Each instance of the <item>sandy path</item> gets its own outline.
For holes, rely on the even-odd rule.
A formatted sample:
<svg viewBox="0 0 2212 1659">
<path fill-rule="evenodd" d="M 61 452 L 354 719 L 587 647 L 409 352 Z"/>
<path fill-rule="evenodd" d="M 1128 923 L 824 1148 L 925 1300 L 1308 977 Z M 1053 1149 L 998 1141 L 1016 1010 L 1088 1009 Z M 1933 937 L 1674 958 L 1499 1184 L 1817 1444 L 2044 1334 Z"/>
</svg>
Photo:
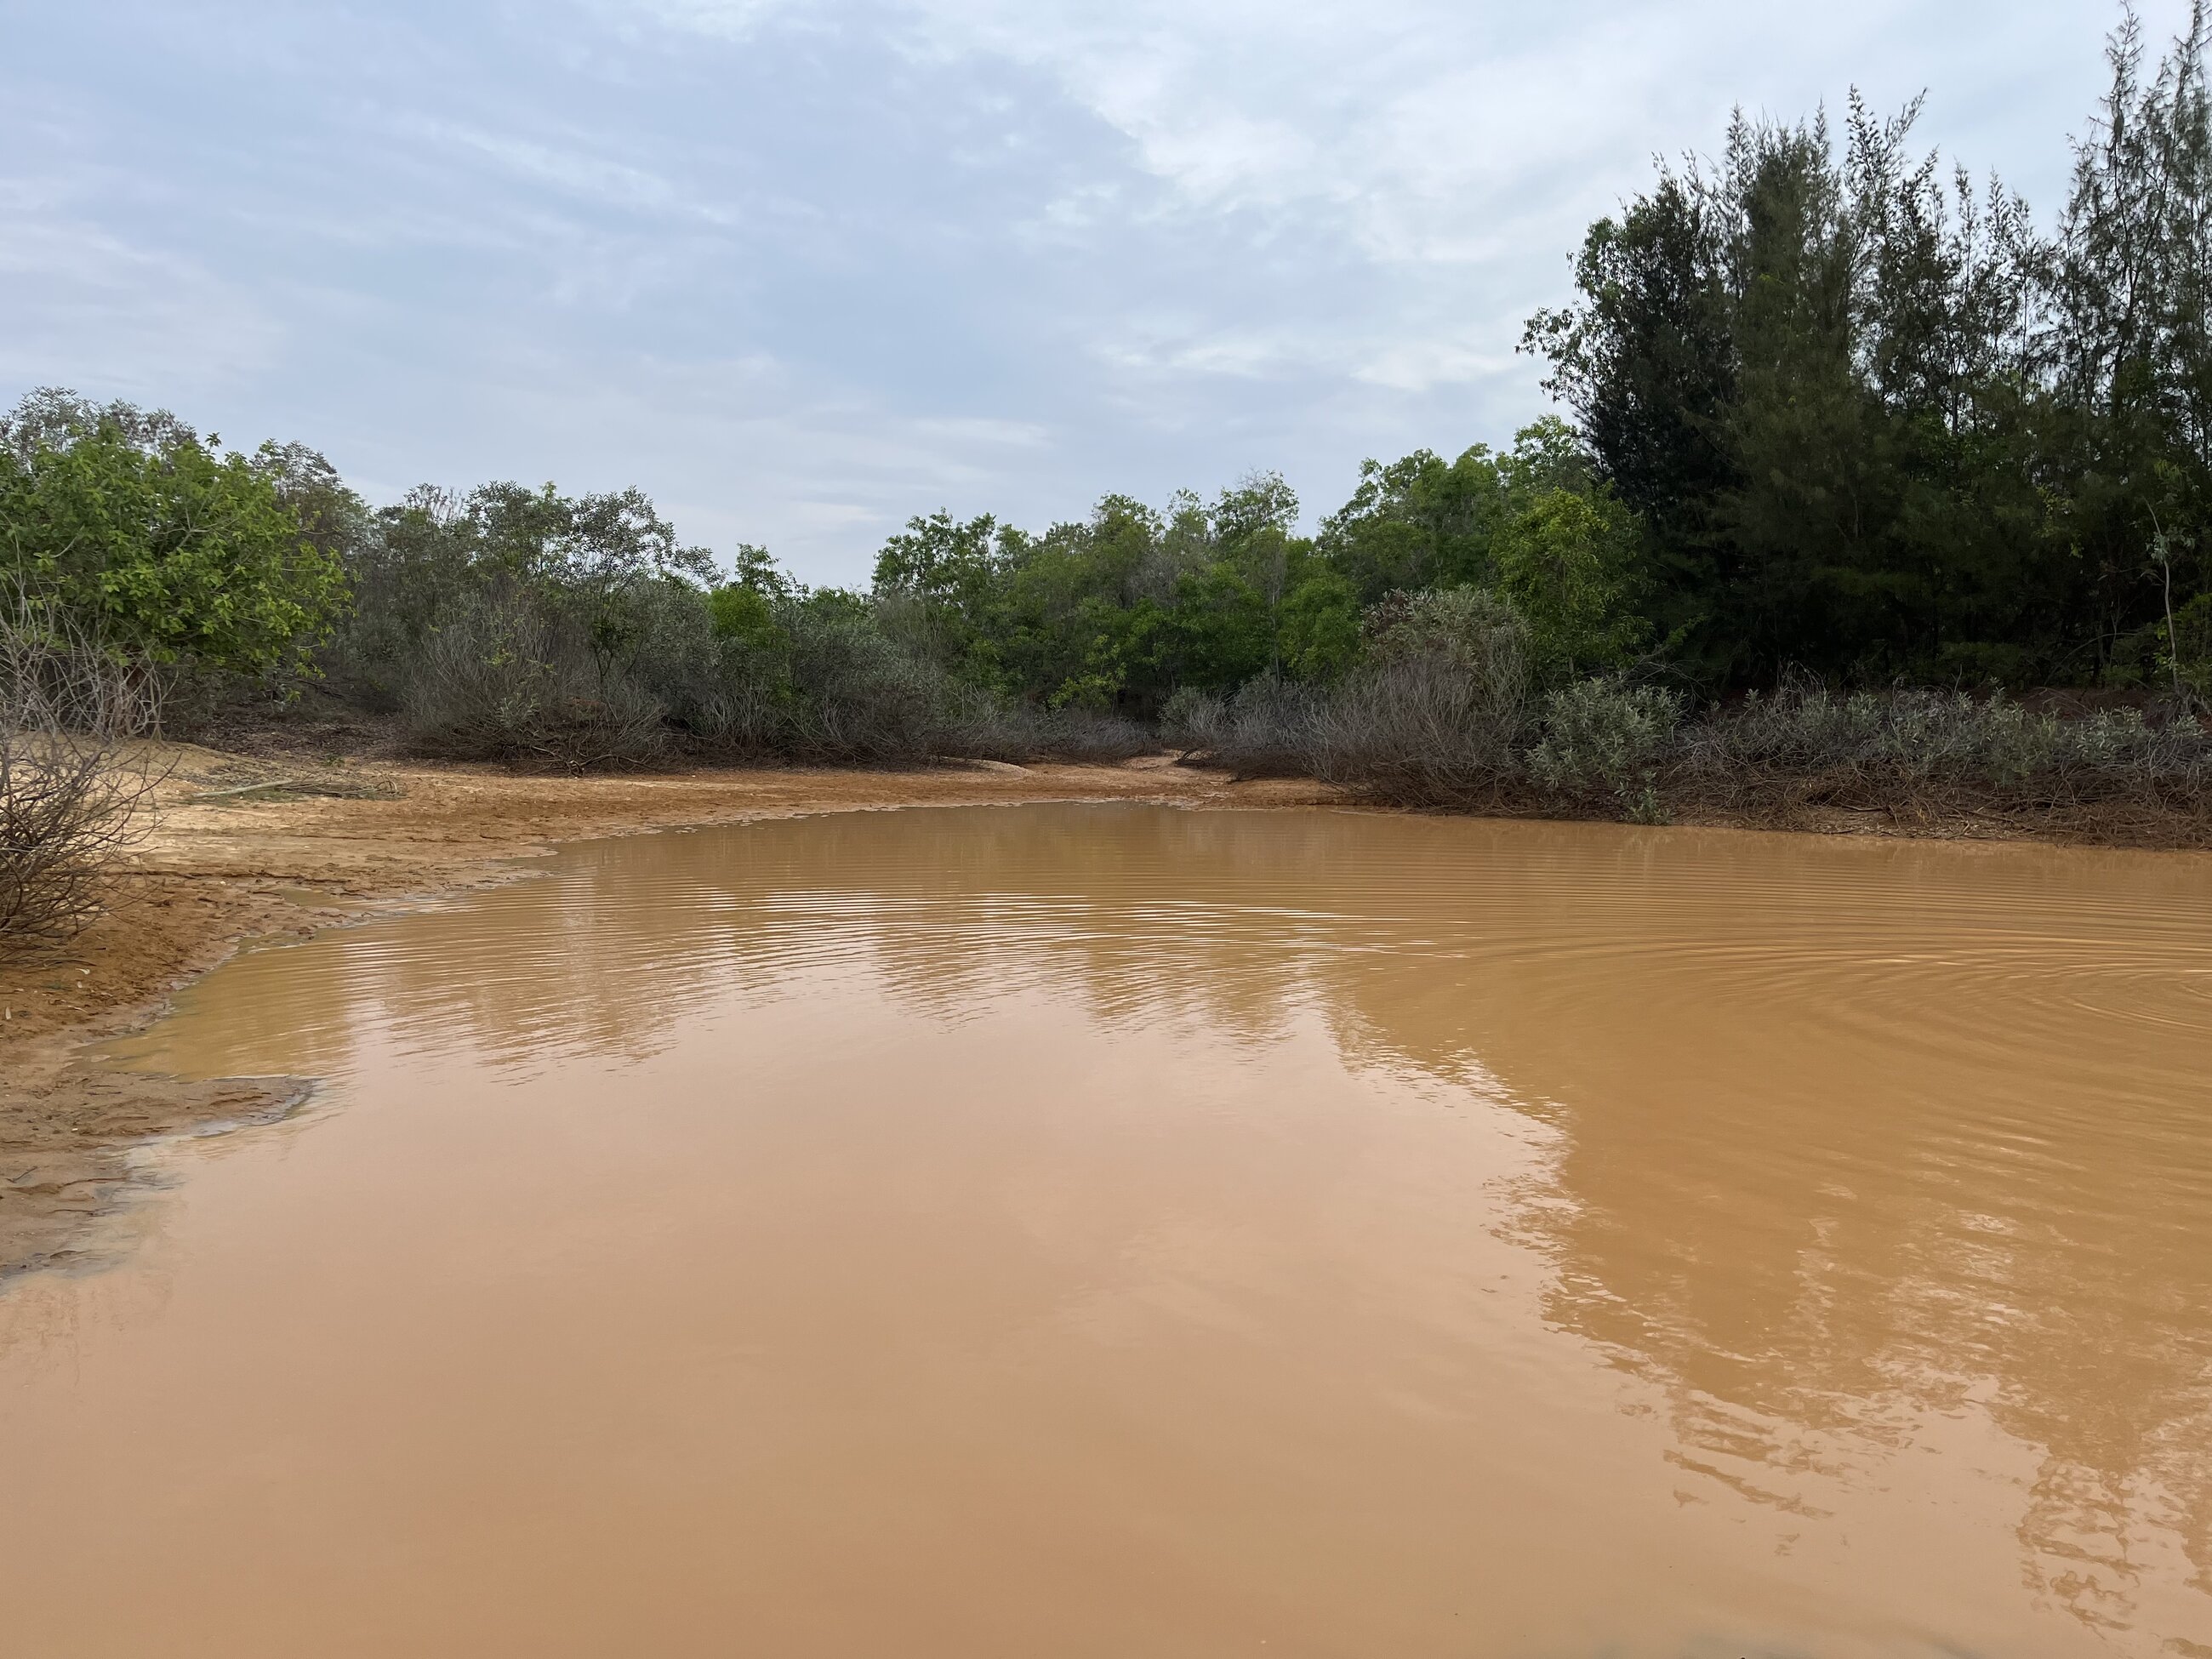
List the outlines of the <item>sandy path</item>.
<svg viewBox="0 0 2212 1659">
<path fill-rule="evenodd" d="M 186 747 L 175 750 L 155 827 L 113 894 L 110 913 L 66 947 L 0 957 L 0 1275 L 79 1257 L 92 1220 L 128 1195 L 131 1146 L 199 1126 L 280 1115 L 304 1096 L 301 1080 L 279 1078 L 196 1084 L 118 1072 L 82 1054 L 86 1043 L 143 1027 L 161 1013 L 172 992 L 251 940 L 331 926 L 431 895 L 511 878 L 517 864 L 562 842 L 669 827 L 893 806 L 1118 799 L 1241 805 L 1316 804 L 1336 799 L 1322 785 L 1231 781 L 1222 775 L 1148 759 L 1115 766 L 957 766 L 915 770 L 713 769 L 667 775 L 578 778 L 520 775 L 486 769 L 252 760 Z M 256 787 L 290 783 L 331 794 Z"/>
</svg>

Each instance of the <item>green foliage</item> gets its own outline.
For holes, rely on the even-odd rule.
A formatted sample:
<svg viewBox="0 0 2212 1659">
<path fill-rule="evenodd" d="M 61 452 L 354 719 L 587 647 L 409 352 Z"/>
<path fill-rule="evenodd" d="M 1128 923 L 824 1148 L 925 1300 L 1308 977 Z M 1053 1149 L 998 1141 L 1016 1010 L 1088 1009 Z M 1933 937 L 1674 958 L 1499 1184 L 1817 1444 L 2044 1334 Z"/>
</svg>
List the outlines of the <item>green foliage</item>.
<svg viewBox="0 0 2212 1659">
<path fill-rule="evenodd" d="M 1359 485 L 1348 502 L 1322 524 L 1320 541 L 1333 568 L 1352 584 L 1362 604 L 1373 604 L 1389 592 L 1480 582 L 1487 576 L 1491 542 L 1507 512 L 1504 480 L 1498 462 L 1486 446 L 1476 445 L 1449 464 L 1425 449 L 1387 465 L 1370 459 L 1362 465 Z"/>
<path fill-rule="evenodd" d="M 879 553 L 872 598 L 887 629 L 966 686 L 1042 708 L 1154 716 L 1180 686 L 1226 692 L 1257 674 L 1285 668 L 1322 676 L 1342 668 L 1356 640 L 1357 603 L 1347 585 L 1295 532 L 1297 498 L 1278 476 L 1259 474 L 1223 491 L 1210 507 L 1186 493 L 1158 512 L 1126 495 L 1104 496 L 1086 520 L 1029 535 L 987 515 L 963 521 L 944 512 L 912 520 Z"/>
<path fill-rule="evenodd" d="M 708 596 L 708 605 L 712 630 L 717 640 L 757 644 L 768 642 L 776 632 L 770 596 L 757 587 L 732 583 L 715 587 Z"/>
<path fill-rule="evenodd" d="M 1327 681 L 1338 678 L 1357 661 L 1360 646 L 1360 610 L 1357 591 L 1351 580 L 1339 571 L 1315 561 L 1313 568 L 1284 599 L 1279 614 L 1279 650 L 1283 669 L 1302 680 Z"/>
<path fill-rule="evenodd" d="M 1489 589 L 1461 586 L 1392 594 L 1366 612 L 1363 625 L 1368 659 L 1377 664 L 1430 658 L 1487 674 L 1507 674 L 1517 684 L 1526 681 L 1531 636 L 1527 620 L 1510 600 Z"/>
<path fill-rule="evenodd" d="M 792 596 L 795 586 L 778 566 L 768 549 L 756 544 L 740 543 L 734 548 L 731 559 L 731 580 L 732 585 L 754 591 L 775 600 Z"/>
<path fill-rule="evenodd" d="M 53 605 L 109 648 L 166 663 L 194 662 L 253 675 L 302 669 L 345 594 L 338 559 L 309 534 L 285 487 L 307 471 L 302 454 L 266 449 L 256 459 L 222 452 L 170 417 L 121 408 L 99 410 L 52 392 L 28 399 L 0 424 L 0 553 L 5 580 L 40 603 Z M 334 487 L 321 507 L 331 519 L 344 514 L 351 498 Z"/>
<path fill-rule="evenodd" d="M 1607 495 L 1554 488 L 1536 497 L 1508 524 L 1498 537 L 1492 559 L 1498 588 L 1528 623 L 1540 672 L 1553 679 L 1614 668 L 1626 664 L 1648 636 L 1648 624 L 1630 608 L 1636 527 L 1627 514 Z"/>
<path fill-rule="evenodd" d="M 1327 618 L 1326 641 L 1289 659 L 1295 670 L 1322 678 L 1347 668 L 1349 599 L 1370 606 L 1420 589 L 1491 588 L 1506 596 L 1530 629 L 1533 660 L 1547 679 L 1620 665 L 1652 635 L 1637 608 L 1643 526 L 1601 481 L 1579 435 L 1557 417 L 1547 417 L 1520 431 L 1511 452 L 1500 455 L 1477 445 L 1449 465 L 1426 450 L 1387 465 L 1368 461 L 1352 499 L 1324 522 L 1318 545 L 1328 574 L 1327 584 L 1308 604 Z"/>
<path fill-rule="evenodd" d="M 346 556 L 356 603 L 330 655 L 334 675 L 367 699 L 396 702 L 412 665 L 450 619 L 490 599 L 514 597 L 546 617 L 570 647 L 586 653 L 601 678 L 635 672 L 670 624 L 670 591 L 697 594 L 717 574 L 712 556 L 703 549 L 684 546 L 647 498 L 635 489 L 579 497 L 500 482 L 460 495 L 423 485 L 368 519 Z"/>
</svg>

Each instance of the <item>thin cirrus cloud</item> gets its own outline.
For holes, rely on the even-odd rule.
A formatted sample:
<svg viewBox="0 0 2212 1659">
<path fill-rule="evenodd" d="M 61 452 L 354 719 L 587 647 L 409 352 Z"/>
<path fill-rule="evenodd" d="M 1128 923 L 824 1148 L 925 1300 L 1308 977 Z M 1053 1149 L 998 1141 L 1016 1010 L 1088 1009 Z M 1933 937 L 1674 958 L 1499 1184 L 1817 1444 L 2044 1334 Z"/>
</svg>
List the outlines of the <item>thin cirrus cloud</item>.
<svg viewBox="0 0 2212 1659">
<path fill-rule="evenodd" d="M 1514 349 L 1528 313 L 1565 297 L 1567 256 L 1587 223 L 1648 179 L 1652 155 L 1717 147 L 1731 106 L 1793 117 L 1859 84 L 1879 106 L 1930 92 L 1922 136 L 1978 168 L 1997 167 L 2048 215 L 2102 77 L 2100 40 L 2118 13 L 2072 0 L 1887 0 L 1817 9 L 1728 0 L 1567 0 L 1547 7 L 1407 0 L 1302 8 L 1222 0 L 92 0 L 68 8 L 11 7 L 0 112 L 0 398 L 41 383 L 170 404 L 234 441 L 306 437 L 379 499 L 420 480 L 555 479 L 572 489 L 642 484 L 696 540 L 766 542 L 812 580 L 863 580 L 875 545 L 907 515 L 941 506 L 1042 525 L 1113 489 L 1154 498 L 1279 467 L 1316 511 L 1344 498 L 1363 457 L 1499 441 L 1544 407 L 1538 367 Z M 2153 35 L 2179 25 L 2184 0 L 2145 6 Z"/>
</svg>

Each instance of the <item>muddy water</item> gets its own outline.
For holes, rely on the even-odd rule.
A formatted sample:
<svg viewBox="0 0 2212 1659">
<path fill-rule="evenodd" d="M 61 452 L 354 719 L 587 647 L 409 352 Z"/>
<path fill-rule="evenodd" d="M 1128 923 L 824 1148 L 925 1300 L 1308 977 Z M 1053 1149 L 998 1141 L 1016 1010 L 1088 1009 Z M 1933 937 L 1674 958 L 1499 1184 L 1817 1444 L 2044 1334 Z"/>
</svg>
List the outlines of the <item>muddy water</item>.
<svg viewBox="0 0 2212 1659">
<path fill-rule="evenodd" d="M 189 1073 L 316 1072 L 330 1082 L 302 1117 L 150 1153 L 167 1188 L 121 1220 L 105 1271 L 21 1279 L 0 1296 L 0 1650 L 40 1656 L 782 1656 L 2212 1655 L 2212 863 L 2197 858 L 1112 805 L 862 813 L 583 847 L 536 880 L 231 964 L 128 1056 Z"/>
</svg>

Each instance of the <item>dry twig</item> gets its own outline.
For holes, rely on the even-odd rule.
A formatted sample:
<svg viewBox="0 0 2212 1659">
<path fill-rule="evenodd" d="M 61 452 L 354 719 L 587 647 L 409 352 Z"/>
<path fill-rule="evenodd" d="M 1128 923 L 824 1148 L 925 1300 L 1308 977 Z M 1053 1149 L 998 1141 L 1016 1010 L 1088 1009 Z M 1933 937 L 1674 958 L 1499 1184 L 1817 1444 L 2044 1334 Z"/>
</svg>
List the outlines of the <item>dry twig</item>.
<svg viewBox="0 0 2212 1659">
<path fill-rule="evenodd" d="M 98 914 L 102 877 L 118 857 L 141 837 L 161 770 L 146 738 L 158 728 L 159 687 L 149 671 L 111 659 L 80 630 L 19 595 L 0 599 L 0 944 L 67 938 Z"/>
</svg>

